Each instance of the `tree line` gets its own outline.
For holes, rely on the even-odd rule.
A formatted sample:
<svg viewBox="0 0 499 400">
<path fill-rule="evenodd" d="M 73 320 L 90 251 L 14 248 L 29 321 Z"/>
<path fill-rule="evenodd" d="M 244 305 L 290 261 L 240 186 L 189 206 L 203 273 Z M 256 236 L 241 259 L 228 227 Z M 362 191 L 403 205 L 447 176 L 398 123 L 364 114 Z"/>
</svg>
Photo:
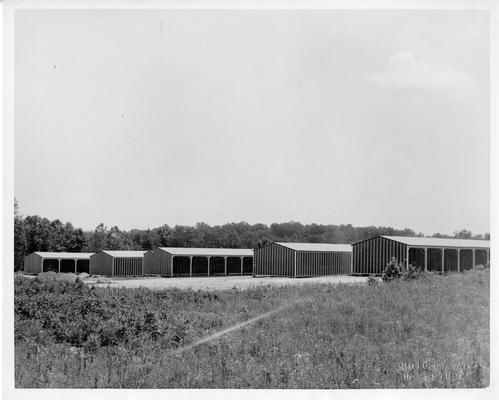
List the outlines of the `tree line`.
<svg viewBox="0 0 499 400">
<path fill-rule="evenodd" d="M 103 250 L 148 250 L 159 247 L 255 248 L 274 241 L 322 243 L 352 243 L 378 235 L 419 236 L 424 235 L 407 228 L 401 229 L 380 226 L 354 227 L 350 224 L 344 225 L 304 224 L 293 221 L 268 225 L 259 223 L 253 225 L 243 222 L 212 226 L 201 222 L 193 226 L 178 225 L 171 227 L 166 224 L 159 227 L 144 230 L 134 229 L 127 231 L 121 230 L 116 226 L 109 228 L 102 223 L 97 226 L 94 231 L 85 231 L 80 228 L 76 228 L 69 222 L 64 223 L 57 219 L 52 221 L 39 216 L 23 216 L 19 214 L 17 201 L 15 207 L 14 242 L 14 260 L 16 270 L 21 269 L 24 264 L 25 255 L 38 251 L 97 252 Z M 435 233 L 433 237 L 454 237 L 472 239 L 489 239 L 489 234 L 474 235 L 469 231 L 463 230 L 450 235 Z"/>
</svg>

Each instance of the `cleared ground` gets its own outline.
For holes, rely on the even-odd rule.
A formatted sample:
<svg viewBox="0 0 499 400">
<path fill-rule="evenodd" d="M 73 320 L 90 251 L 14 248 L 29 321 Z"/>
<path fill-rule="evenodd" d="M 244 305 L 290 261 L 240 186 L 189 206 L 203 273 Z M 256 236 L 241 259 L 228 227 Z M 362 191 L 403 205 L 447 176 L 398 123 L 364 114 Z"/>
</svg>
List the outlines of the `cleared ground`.
<svg viewBox="0 0 499 400">
<path fill-rule="evenodd" d="M 122 278 L 95 278 L 91 277 L 84 279 L 85 283 L 101 287 L 124 288 L 136 288 L 143 287 L 155 290 L 174 288 L 182 289 L 223 290 L 235 288 L 240 289 L 246 289 L 264 286 L 293 286 L 322 283 L 330 284 L 334 283 L 366 283 L 366 277 L 343 276 L 329 276 L 305 278 L 265 277 L 260 277 L 254 278 L 250 276 L 227 276 L 225 277 L 180 277 L 176 278 L 154 277 L 126 279 Z"/>
</svg>

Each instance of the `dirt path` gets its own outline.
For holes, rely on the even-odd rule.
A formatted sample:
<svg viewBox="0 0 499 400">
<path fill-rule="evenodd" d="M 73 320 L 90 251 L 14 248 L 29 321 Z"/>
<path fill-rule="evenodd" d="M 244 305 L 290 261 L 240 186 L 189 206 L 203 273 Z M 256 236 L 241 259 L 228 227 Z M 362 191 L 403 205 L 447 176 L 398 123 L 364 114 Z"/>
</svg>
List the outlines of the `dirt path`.
<svg viewBox="0 0 499 400">
<path fill-rule="evenodd" d="M 155 290 L 174 288 L 182 289 L 207 290 L 247 289 L 260 286 L 286 286 L 303 285 L 315 283 L 366 283 L 366 277 L 342 276 L 331 276 L 304 278 L 268 277 L 254 278 L 250 276 L 227 276 L 225 277 L 188 277 L 174 278 L 156 277 L 136 278 L 128 279 L 102 278 L 97 280 L 93 279 L 85 279 L 85 283 L 97 286 L 104 287 L 135 288 L 143 287 Z"/>
</svg>

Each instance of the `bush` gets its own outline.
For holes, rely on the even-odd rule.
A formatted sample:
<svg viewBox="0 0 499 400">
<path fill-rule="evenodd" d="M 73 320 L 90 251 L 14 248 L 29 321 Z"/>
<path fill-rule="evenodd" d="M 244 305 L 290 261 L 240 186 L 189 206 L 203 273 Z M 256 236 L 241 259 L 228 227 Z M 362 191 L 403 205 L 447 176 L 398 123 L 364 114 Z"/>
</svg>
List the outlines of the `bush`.
<svg viewBox="0 0 499 400">
<path fill-rule="evenodd" d="M 402 270 L 402 279 L 406 281 L 418 279 L 422 277 L 424 273 L 419 267 L 409 264 L 408 268 Z"/>
<path fill-rule="evenodd" d="M 408 281 L 418 279 L 424 276 L 424 272 L 418 267 L 411 264 L 406 268 L 403 263 L 399 262 L 393 257 L 386 267 L 382 274 L 382 279 L 386 282 L 388 282 L 402 278 L 403 280 Z"/>
<path fill-rule="evenodd" d="M 378 280 L 375 275 L 369 275 L 369 276 L 367 280 L 367 284 L 370 285 L 376 285 L 378 282 Z"/>
<path fill-rule="evenodd" d="M 396 258 L 392 257 L 391 261 L 386 265 L 385 269 L 382 274 L 382 277 L 383 281 L 388 282 L 398 279 L 402 276 L 402 272 L 404 268 L 403 264 L 398 262 Z"/>
</svg>

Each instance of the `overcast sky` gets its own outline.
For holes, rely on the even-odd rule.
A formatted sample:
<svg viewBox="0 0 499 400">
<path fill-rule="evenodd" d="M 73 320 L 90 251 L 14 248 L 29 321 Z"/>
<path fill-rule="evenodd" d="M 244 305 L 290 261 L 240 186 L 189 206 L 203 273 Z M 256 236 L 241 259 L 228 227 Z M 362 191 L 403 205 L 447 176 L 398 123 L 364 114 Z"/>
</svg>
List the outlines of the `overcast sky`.
<svg viewBox="0 0 499 400">
<path fill-rule="evenodd" d="M 99 222 L 125 229 L 203 222 L 217 224 L 240 221 L 269 223 L 293 220 L 305 223 L 376 225 L 411 228 L 428 234 L 468 229 L 476 233 L 489 232 L 489 67 L 488 16 L 487 12 L 453 11 L 45 11 L 18 11 L 15 20 L 15 193 L 21 213 L 72 222 L 76 226 L 93 230 Z"/>
</svg>

